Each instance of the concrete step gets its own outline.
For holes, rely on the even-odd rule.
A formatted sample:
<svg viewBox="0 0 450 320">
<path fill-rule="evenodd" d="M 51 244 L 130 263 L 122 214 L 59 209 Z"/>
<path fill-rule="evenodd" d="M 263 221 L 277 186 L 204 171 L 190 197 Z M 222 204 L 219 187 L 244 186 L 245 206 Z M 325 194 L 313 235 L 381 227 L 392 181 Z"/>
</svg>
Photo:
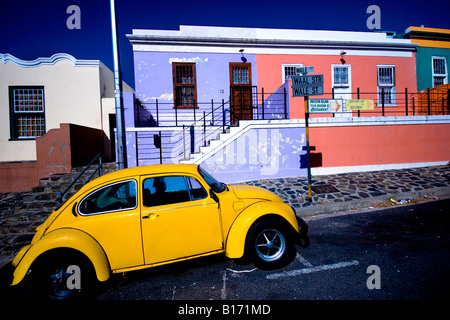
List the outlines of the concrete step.
<svg viewBox="0 0 450 320">
<path fill-rule="evenodd" d="M 22 203 L 16 206 L 16 209 L 22 210 L 26 209 L 34 211 L 53 211 L 57 206 L 57 200 L 58 192 L 62 192 L 73 182 L 85 167 L 80 167 L 78 168 L 74 168 L 71 173 L 53 175 L 49 177 L 40 179 L 40 183 L 39 186 L 33 188 L 29 194 L 25 195 L 24 194 Z M 64 199 L 68 199 L 86 183 L 88 178 L 94 171 L 94 169 L 88 169 L 64 196 Z M 115 163 L 107 163 L 102 165 L 103 175 L 118 169 Z M 99 177 L 97 172 L 92 179 Z"/>
</svg>

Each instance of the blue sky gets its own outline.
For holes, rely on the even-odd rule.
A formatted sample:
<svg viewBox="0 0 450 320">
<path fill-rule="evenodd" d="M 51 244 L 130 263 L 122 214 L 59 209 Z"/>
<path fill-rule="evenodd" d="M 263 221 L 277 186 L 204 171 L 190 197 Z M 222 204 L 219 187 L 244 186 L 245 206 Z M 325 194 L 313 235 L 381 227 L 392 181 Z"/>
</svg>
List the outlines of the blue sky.
<svg viewBox="0 0 450 320">
<path fill-rule="evenodd" d="M 193 0 L 189 1 L 171 0 L 144 1 L 140 0 L 116 0 L 117 7 L 122 71 L 124 80 L 134 88 L 132 48 L 125 35 L 131 33 L 133 29 L 164 29 L 177 30 L 180 25 L 191 25 L 303 29 L 356 31 L 370 31 L 365 24 L 370 15 L 366 13 L 367 7 L 373 4 L 378 5 L 381 11 L 381 31 L 402 31 L 411 25 L 450 29 L 450 20 L 448 16 L 450 5 L 450 0 L 407 1 L 381 0 L 338 1 L 268 0 Z M 110 13 L 109 0 L 2 0 L 0 7 L 0 53 L 10 53 L 21 59 L 33 60 L 39 57 L 48 57 L 55 53 L 64 52 L 81 59 L 98 59 L 113 70 Z M 66 22 L 70 15 L 65 12 L 70 5 L 79 5 L 81 13 L 81 29 L 70 30 L 66 26 Z"/>
</svg>

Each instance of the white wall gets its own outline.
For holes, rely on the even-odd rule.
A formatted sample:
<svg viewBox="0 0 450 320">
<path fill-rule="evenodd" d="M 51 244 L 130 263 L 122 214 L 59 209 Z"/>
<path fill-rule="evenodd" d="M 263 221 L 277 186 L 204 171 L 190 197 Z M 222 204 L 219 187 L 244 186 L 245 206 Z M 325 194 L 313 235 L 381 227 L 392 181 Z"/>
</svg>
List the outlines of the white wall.
<svg viewBox="0 0 450 320">
<path fill-rule="evenodd" d="M 12 56 L 3 54 L 0 59 L 0 162 L 21 161 L 32 161 L 36 160 L 35 140 L 19 141 L 10 141 L 10 117 L 9 86 L 44 86 L 44 101 L 46 131 L 56 128 L 62 123 L 70 123 L 104 130 L 105 134 L 109 137 L 109 113 L 115 113 L 114 100 L 113 72 L 97 60 L 77 60 L 68 54 L 58 54 L 48 58 L 40 58 L 33 61 L 23 61 Z M 128 85 L 124 84 L 124 91 L 132 90 Z"/>
</svg>

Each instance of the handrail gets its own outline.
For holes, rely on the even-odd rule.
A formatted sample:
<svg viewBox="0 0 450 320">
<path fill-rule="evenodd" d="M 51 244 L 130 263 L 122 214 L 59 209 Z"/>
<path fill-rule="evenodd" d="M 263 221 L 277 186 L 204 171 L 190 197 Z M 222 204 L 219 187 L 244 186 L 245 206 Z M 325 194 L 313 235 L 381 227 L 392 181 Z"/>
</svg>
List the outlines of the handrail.
<svg viewBox="0 0 450 320">
<path fill-rule="evenodd" d="M 90 167 L 97 159 L 99 160 L 99 164 L 97 168 L 94 171 L 88 178 L 85 183 L 89 182 L 96 173 L 99 172 L 99 176 L 102 176 L 102 160 L 101 153 L 98 153 L 90 162 L 80 173 L 70 184 L 64 191 L 60 192 L 57 193 L 57 196 L 56 201 L 58 205 L 58 207 L 62 205 L 63 201 L 63 197 L 76 182 Z"/>
</svg>

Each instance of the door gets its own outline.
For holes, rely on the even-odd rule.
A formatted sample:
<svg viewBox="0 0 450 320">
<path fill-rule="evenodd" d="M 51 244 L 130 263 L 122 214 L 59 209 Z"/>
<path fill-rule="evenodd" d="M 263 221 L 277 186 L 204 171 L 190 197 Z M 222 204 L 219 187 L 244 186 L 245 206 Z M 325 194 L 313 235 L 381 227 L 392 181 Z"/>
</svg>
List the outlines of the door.
<svg viewBox="0 0 450 320">
<path fill-rule="evenodd" d="M 231 123 L 234 124 L 240 120 L 248 120 L 253 119 L 252 90 L 251 67 L 251 63 L 230 63 L 230 103 Z"/>
<path fill-rule="evenodd" d="M 77 207 L 79 215 L 75 220 L 74 228 L 82 230 L 94 238 L 106 253 L 112 270 L 141 266 L 144 262 L 142 254 L 141 223 L 140 219 L 141 213 L 137 198 L 137 188 L 138 182 L 134 179 L 127 179 L 109 183 L 94 190 L 86 195 L 79 203 Z"/>
<path fill-rule="evenodd" d="M 148 265 L 212 252 L 223 249 L 221 225 L 218 203 L 212 199 L 206 191 L 207 189 L 194 177 L 179 175 L 169 175 L 165 176 L 155 176 L 143 177 L 141 181 L 143 202 L 141 212 L 142 236 L 145 264 Z"/>
<path fill-rule="evenodd" d="M 334 89 L 334 99 L 339 99 L 338 103 L 342 106 L 335 113 L 335 117 L 352 117 L 352 111 L 346 111 L 346 100 L 352 99 L 351 88 L 351 69 L 350 65 L 332 65 L 332 77 L 333 81 L 332 85 Z"/>
</svg>

